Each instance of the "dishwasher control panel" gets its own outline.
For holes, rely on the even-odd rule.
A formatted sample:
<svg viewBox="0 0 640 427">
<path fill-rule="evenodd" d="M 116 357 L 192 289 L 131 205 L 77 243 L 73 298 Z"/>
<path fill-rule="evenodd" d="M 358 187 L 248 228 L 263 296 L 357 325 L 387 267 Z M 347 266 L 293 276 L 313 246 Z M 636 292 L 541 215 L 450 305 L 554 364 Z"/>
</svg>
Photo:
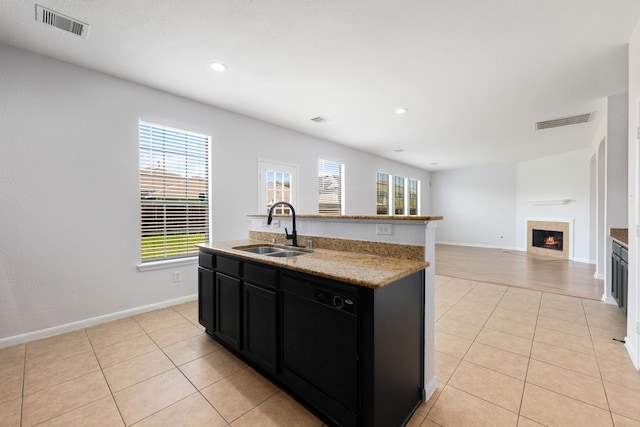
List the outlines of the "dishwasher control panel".
<svg viewBox="0 0 640 427">
<path fill-rule="evenodd" d="M 331 288 L 319 287 L 314 290 L 314 296 L 316 301 L 333 307 L 337 309 L 353 313 L 355 309 L 355 299 L 351 296 L 338 293 Z"/>
<path fill-rule="evenodd" d="M 355 286 L 345 285 L 335 282 L 331 282 L 323 283 L 319 280 L 317 281 L 299 277 L 291 277 L 287 274 L 283 278 L 283 291 L 294 294 L 325 306 L 351 314 L 357 314 L 357 290 Z"/>
</svg>

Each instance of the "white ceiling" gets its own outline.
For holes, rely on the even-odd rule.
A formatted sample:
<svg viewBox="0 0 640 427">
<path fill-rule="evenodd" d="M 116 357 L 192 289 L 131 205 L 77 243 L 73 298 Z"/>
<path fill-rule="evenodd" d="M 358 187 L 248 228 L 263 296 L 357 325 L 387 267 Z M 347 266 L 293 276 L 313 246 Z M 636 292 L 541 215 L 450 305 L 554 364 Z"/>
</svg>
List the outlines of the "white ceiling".
<svg viewBox="0 0 640 427">
<path fill-rule="evenodd" d="M 42 5 L 91 25 L 87 39 L 35 21 L 35 2 L 22 0 L 0 0 L 0 42 L 9 44 L 106 73 L 429 170 L 441 170 L 528 159 L 588 147 L 605 112 L 605 97 L 627 91 L 627 43 L 640 16 L 640 0 L 40 0 Z M 536 132 L 533 122 L 595 112 L 592 122 Z M 211 71 L 207 65 L 217 59 L 230 67 L 224 74 Z M 309 119 L 320 115 L 330 121 L 319 124 Z M 397 107 L 407 107 L 407 115 L 393 114 Z"/>
</svg>

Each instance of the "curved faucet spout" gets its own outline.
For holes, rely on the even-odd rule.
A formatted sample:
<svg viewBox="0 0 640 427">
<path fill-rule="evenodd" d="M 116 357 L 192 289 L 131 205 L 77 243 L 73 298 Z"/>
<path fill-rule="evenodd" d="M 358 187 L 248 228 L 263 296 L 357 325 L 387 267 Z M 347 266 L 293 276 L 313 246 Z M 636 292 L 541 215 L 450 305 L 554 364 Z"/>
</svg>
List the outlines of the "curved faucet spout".
<svg viewBox="0 0 640 427">
<path fill-rule="evenodd" d="M 268 225 L 271 225 L 273 218 L 273 211 L 276 206 L 281 205 L 285 205 L 289 207 L 291 211 L 292 217 L 292 232 L 290 235 L 285 227 L 285 235 L 287 239 L 292 239 L 292 246 L 298 246 L 297 242 L 296 219 L 295 210 L 293 206 L 289 203 L 284 201 L 279 201 L 274 203 L 271 207 L 269 211 L 267 222 Z"/>
</svg>

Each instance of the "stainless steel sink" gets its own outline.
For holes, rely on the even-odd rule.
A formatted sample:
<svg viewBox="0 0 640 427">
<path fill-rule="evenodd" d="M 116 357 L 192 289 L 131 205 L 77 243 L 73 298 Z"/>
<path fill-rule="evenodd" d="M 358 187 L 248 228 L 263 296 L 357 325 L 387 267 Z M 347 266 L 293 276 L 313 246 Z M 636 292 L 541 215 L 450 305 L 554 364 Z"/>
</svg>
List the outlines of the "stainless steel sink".
<svg viewBox="0 0 640 427">
<path fill-rule="evenodd" d="M 286 249 L 272 246 L 255 246 L 253 247 L 237 247 L 233 249 L 235 249 L 257 254 L 274 257 L 290 257 L 308 254 L 309 252 L 293 250 Z"/>
<path fill-rule="evenodd" d="M 259 254 L 268 254 L 275 253 L 283 251 L 284 250 L 279 248 L 268 246 L 257 246 L 259 247 L 255 247 L 243 248 L 239 250 Z"/>
<path fill-rule="evenodd" d="M 280 252 L 276 252 L 268 254 L 268 256 L 275 257 L 291 257 L 295 256 L 304 255 L 308 253 L 306 252 L 291 250 L 281 250 Z"/>
</svg>

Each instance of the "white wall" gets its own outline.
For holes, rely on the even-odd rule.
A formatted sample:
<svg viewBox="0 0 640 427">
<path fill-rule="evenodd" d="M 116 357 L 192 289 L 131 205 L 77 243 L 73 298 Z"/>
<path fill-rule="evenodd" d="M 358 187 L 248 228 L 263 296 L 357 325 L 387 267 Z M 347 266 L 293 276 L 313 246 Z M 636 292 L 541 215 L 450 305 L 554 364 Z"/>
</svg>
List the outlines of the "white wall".
<svg viewBox="0 0 640 427">
<path fill-rule="evenodd" d="M 591 152 L 587 149 L 513 164 L 432 173 L 432 209 L 445 217 L 438 227 L 438 243 L 526 250 L 526 222 L 527 218 L 548 219 L 574 219 L 575 244 L 573 254 L 575 260 L 589 262 L 590 222 L 589 185 Z M 552 200 L 571 199 L 566 205 L 532 205 L 530 201 Z"/>
<path fill-rule="evenodd" d="M 640 369 L 640 292 L 638 268 L 640 264 L 640 242 L 636 233 L 634 232 L 640 223 L 640 200 L 638 196 L 640 189 L 640 184 L 639 180 L 640 168 L 638 145 L 638 130 L 640 126 L 640 20 L 636 27 L 629 44 L 629 83 L 628 110 L 629 114 L 628 127 L 628 160 L 629 172 L 628 176 L 629 206 L 628 214 L 629 244 L 629 278 L 627 320 L 627 335 L 625 339 L 627 348 L 636 368 Z"/>
<path fill-rule="evenodd" d="M 517 169 L 515 164 L 436 172 L 431 176 L 432 194 L 431 204 L 433 212 L 445 217 L 438 225 L 437 240 L 441 243 L 513 249 L 517 246 L 516 237 L 516 191 Z"/>
<path fill-rule="evenodd" d="M 607 97 L 607 133 L 606 144 L 607 148 L 606 161 L 607 166 L 606 173 L 606 185 L 607 189 L 606 200 L 606 233 L 608 237 L 609 228 L 626 228 L 628 223 L 627 201 L 628 185 L 628 93 Z"/>
<path fill-rule="evenodd" d="M 257 158 L 263 158 L 298 164 L 300 176 L 300 199 L 296 206 L 297 213 L 317 214 L 317 161 L 318 157 L 346 163 L 346 188 L 347 214 L 375 214 L 375 174 L 378 169 L 422 180 L 422 214 L 428 214 L 430 173 L 256 120 L 11 47 L 0 45 L 0 347 L 22 339 L 85 325 L 98 316 L 116 316 L 144 307 L 192 297 L 198 291 L 195 265 L 139 273 L 136 267 L 140 260 L 139 229 L 138 125 L 140 119 L 212 135 L 211 163 L 213 239 L 222 240 L 248 237 L 249 224 L 246 214 L 257 213 Z M 173 283 L 173 270 L 182 270 L 182 282 Z M 23 335 L 48 328 L 55 330 Z"/>
<path fill-rule="evenodd" d="M 554 156 L 545 157 L 525 162 L 518 163 L 517 194 L 517 217 L 516 222 L 518 247 L 522 250 L 526 250 L 526 220 L 530 218 L 553 220 L 574 220 L 572 258 L 577 261 L 589 262 L 590 222 L 589 214 L 590 210 L 589 196 L 590 168 L 590 161 L 591 153 L 587 148 Z M 554 205 L 534 205 L 531 201 L 547 201 L 569 199 L 568 204 Z"/>
</svg>

